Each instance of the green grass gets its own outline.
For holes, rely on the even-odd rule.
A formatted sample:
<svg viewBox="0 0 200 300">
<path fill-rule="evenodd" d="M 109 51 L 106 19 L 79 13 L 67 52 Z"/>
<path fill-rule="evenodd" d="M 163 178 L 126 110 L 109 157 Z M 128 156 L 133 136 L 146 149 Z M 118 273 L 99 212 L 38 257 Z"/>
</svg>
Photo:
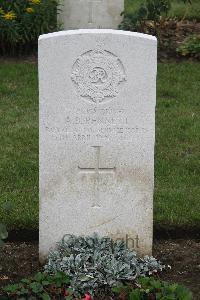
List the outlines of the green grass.
<svg viewBox="0 0 200 300">
<path fill-rule="evenodd" d="M 199 20 L 200 18 L 200 0 L 192 0 L 192 5 L 188 4 L 189 3 L 185 4 L 184 3 L 182 0 L 173 0 L 172 3 L 171 9 L 169 15 L 173 17 L 175 16 L 179 18 L 180 19 L 184 16 L 189 19 L 193 19 L 195 18 Z M 128 12 L 134 12 L 140 5 L 140 4 L 144 2 L 146 0 L 125 0 L 125 10 Z"/>
<path fill-rule="evenodd" d="M 38 227 L 38 103 L 37 80 L 37 69 L 35 65 L 27 64 L 0 64 L 0 76 L 1 80 L 0 89 L 0 128 L 1 132 L 0 155 L 0 204 L 10 200 L 13 204 L 13 211 L 9 216 L 0 214 L 0 218 L 7 223 L 16 227 L 29 227 L 34 228 Z"/>
<path fill-rule="evenodd" d="M 157 93 L 156 136 L 156 153 L 155 176 L 155 219 L 158 223 L 181 224 L 200 224 L 200 157 L 199 151 L 200 147 L 200 82 L 198 78 L 200 78 L 200 65 L 194 63 L 166 64 L 160 64 L 158 70 Z"/>
<path fill-rule="evenodd" d="M 200 131 L 199 95 L 200 91 L 199 85 L 200 71 L 199 64 L 192 63 L 170 64 L 159 64 L 158 71 L 157 96 L 156 131 L 156 148 L 155 177 L 154 218 L 156 224 L 184 225 L 189 224 L 193 225 L 200 224 L 200 202 L 199 167 Z M 6 222 L 10 228 L 28 227 L 32 229 L 38 227 L 38 103 L 37 80 L 37 66 L 23 63 L 15 64 L 0 64 L 0 76 L 1 80 L 0 89 L 0 123 L 1 133 L 0 156 L 0 204 L 10 200 L 13 204 L 13 210 L 9 216 L 0 211 L 0 220 Z"/>
</svg>

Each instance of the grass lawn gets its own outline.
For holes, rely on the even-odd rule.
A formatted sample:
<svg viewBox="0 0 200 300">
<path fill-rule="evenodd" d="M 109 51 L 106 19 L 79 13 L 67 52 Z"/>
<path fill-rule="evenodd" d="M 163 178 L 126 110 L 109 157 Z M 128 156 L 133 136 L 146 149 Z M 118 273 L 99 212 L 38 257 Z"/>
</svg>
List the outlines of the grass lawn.
<svg viewBox="0 0 200 300">
<path fill-rule="evenodd" d="M 200 68 L 198 63 L 159 64 L 158 71 L 157 97 L 156 144 L 154 218 L 156 224 L 200 224 L 200 208 L 199 161 L 200 157 L 198 157 L 200 145 L 199 133 L 200 129 L 199 96 L 200 90 L 197 78 L 200 78 Z M 16 64 L 6 63 L 0 65 L 0 126 L 1 132 L 0 155 L 0 204 L 10 200 L 13 204 L 13 210 L 10 215 L 4 213 L 0 209 L 0 220 L 9 224 L 10 228 L 28 227 L 32 229 L 38 227 L 38 103 L 37 80 L 37 66 L 33 64 L 20 63 Z"/>
<path fill-rule="evenodd" d="M 13 204 L 13 212 L 9 215 L 0 214 L 0 220 L 16 227 L 38 227 L 38 103 L 37 80 L 37 69 L 36 65 L 26 64 L 7 64 L 0 64 L 0 76 L 1 80 L 0 87 L 0 130 L 1 134 L 0 153 L 0 204 L 10 200 Z"/>
<path fill-rule="evenodd" d="M 184 16 L 189 19 L 196 18 L 199 20 L 200 18 L 200 0 L 192 0 L 192 5 L 188 4 L 184 4 L 183 0 L 172 0 L 171 10 L 170 11 L 169 15 L 173 17 L 175 16 L 181 19 Z M 125 0 L 125 10 L 129 12 L 132 12 L 136 10 L 140 5 L 140 4 L 144 2 L 146 0 Z"/>
</svg>

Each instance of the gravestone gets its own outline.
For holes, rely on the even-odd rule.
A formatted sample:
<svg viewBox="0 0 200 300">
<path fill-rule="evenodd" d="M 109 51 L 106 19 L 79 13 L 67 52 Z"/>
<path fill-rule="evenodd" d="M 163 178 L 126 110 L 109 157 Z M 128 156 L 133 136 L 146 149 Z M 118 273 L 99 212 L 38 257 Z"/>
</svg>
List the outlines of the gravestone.
<svg viewBox="0 0 200 300">
<path fill-rule="evenodd" d="M 58 15 L 58 20 L 62 25 L 63 29 L 69 29 L 106 28 L 117 29 L 123 18 L 120 15 L 124 9 L 124 0 L 61 0 L 60 11 Z"/>
<path fill-rule="evenodd" d="M 114 239 L 123 239 L 129 247 L 134 247 L 139 254 L 151 254 L 152 247 L 154 163 L 155 115 L 156 89 L 156 49 L 157 45 L 155 37 L 137 33 L 109 30 L 75 30 L 42 35 L 39 40 L 39 80 L 40 102 L 40 256 L 41 260 L 46 256 L 50 248 L 66 234 L 89 235 L 95 232 L 102 236 L 108 236 Z"/>
</svg>

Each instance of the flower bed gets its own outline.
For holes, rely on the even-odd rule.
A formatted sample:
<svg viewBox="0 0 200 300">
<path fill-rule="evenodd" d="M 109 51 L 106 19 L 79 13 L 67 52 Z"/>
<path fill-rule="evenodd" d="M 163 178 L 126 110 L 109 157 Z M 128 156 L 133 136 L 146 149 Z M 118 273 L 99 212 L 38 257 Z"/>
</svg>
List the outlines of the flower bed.
<svg viewBox="0 0 200 300">
<path fill-rule="evenodd" d="M 39 35 L 45 33 L 55 31 L 57 30 L 57 21 L 56 19 L 58 2 L 55 0 L 16 0 L 12 1 L 2 0 L 0 4 L 0 54 L 3 55 L 13 54 L 14 55 L 22 53 L 27 53 L 31 51 L 37 47 L 37 40 Z"/>
</svg>

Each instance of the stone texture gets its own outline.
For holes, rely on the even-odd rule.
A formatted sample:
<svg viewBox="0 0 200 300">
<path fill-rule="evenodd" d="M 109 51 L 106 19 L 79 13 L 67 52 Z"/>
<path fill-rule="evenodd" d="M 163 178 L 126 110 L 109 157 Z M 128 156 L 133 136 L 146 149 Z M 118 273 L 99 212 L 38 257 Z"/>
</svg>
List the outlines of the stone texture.
<svg viewBox="0 0 200 300">
<path fill-rule="evenodd" d="M 62 25 L 63 29 L 82 29 L 100 28 L 105 29 L 103 28 L 117 29 L 122 19 L 120 15 L 124 8 L 124 0 L 62 0 L 60 8 L 61 10 L 58 16 L 58 20 Z"/>
<path fill-rule="evenodd" d="M 109 30 L 75 30 L 44 35 L 39 38 L 39 73 L 40 107 L 40 258 L 43 259 L 47 254 L 49 249 L 66 234 L 86 235 L 95 232 L 117 239 L 125 239 L 129 247 L 133 247 L 141 254 L 150 254 L 152 246 L 154 163 L 155 115 L 156 91 L 156 73 L 157 65 L 156 61 L 157 43 L 154 37 L 137 33 Z"/>
</svg>

